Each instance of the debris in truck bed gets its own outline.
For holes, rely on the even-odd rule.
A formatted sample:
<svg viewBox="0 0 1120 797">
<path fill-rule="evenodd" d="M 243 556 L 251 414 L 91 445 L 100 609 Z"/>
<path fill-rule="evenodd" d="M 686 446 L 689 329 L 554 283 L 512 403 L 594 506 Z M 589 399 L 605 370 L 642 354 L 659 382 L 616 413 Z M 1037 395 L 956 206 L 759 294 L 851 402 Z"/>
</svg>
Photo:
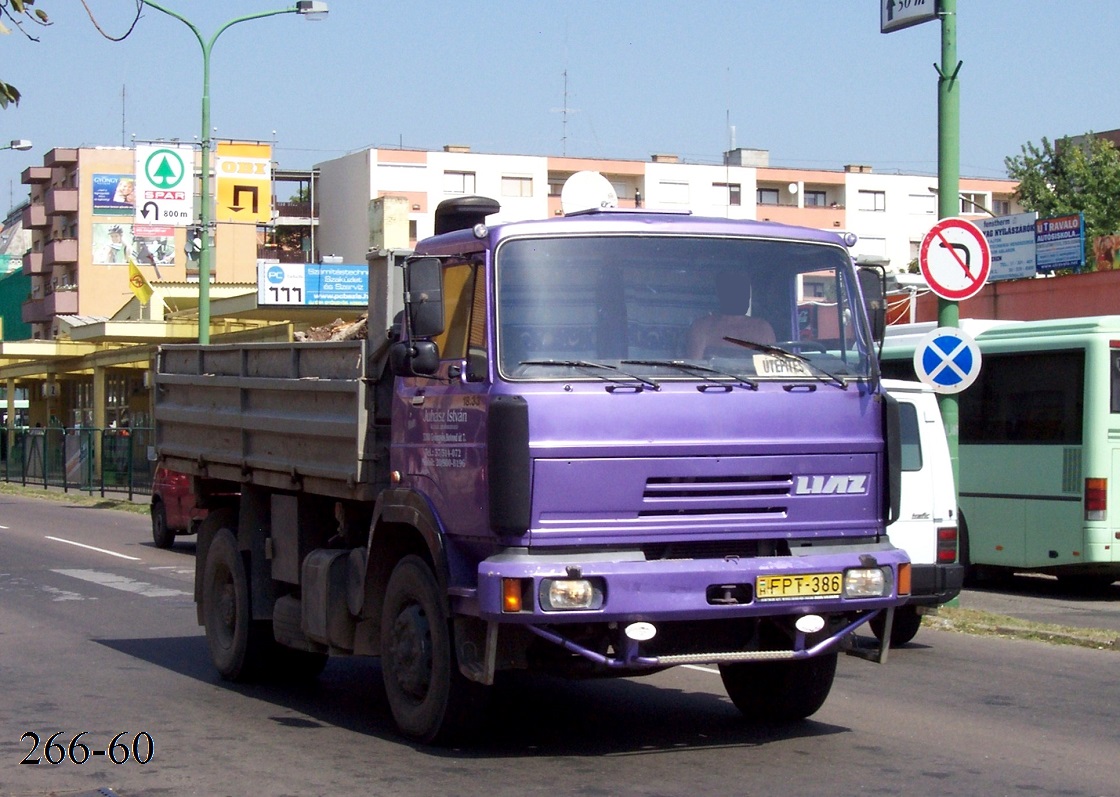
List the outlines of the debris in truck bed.
<svg viewBox="0 0 1120 797">
<path fill-rule="evenodd" d="M 340 318 L 326 325 L 295 333 L 295 341 L 341 341 L 367 338 L 367 315 L 363 314 L 360 318 L 352 322 L 346 322 Z"/>
</svg>

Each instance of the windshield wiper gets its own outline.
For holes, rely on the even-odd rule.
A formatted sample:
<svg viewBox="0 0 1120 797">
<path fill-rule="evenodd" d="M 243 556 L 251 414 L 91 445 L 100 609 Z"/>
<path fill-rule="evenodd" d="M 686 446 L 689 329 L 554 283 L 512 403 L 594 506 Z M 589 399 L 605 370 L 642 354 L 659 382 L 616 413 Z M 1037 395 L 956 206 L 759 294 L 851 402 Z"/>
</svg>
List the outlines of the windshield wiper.
<svg viewBox="0 0 1120 797">
<path fill-rule="evenodd" d="M 780 347 L 732 337 L 724 337 L 723 340 L 736 344 L 755 351 L 772 355 L 803 364 L 821 381 L 831 383 L 844 390 L 848 388 L 847 382 L 837 375 L 815 364 L 805 356 L 787 350 Z"/>
<path fill-rule="evenodd" d="M 585 360 L 567 360 L 543 359 L 541 360 L 529 360 L 521 361 L 517 364 L 524 366 L 556 366 L 585 369 L 590 371 L 601 370 L 608 370 L 649 387 L 654 390 L 660 390 L 660 385 L 656 382 L 622 370 L 612 365 Z M 615 379 L 603 374 L 596 374 L 603 380 L 614 383 L 625 384 L 627 380 Z"/>
<path fill-rule="evenodd" d="M 682 371 L 703 374 L 711 374 L 733 380 L 738 382 L 743 386 L 752 390 L 758 390 L 758 383 L 748 377 L 680 360 L 638 359 L 621 360 L 622 364 L 672 367 Z M 720 385 L 721 380 L 712 379 L 710 381 Z"/>
</svg>

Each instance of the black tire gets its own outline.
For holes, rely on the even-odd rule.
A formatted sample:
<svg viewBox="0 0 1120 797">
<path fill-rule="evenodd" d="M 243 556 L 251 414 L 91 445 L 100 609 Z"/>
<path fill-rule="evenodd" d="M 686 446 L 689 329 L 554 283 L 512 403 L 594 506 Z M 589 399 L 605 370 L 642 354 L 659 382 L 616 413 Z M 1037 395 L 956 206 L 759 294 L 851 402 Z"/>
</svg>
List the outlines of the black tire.
<svg viewBox="0 0 1120 797">
<path fill-rule="evenodd" d="M 914 639 L 919 629 L 922 621 L 922 617 L 914 606 L 902 606 L 895 609 L 894 617 L 890 640 L 890 648 L 902 647 Z M 868 622 L 876 638 L 882 641 L 885 628 L 885 612 L 881 612 Z"/>
<path fill-rule="evenodd" d="M 262 662 L 268 652 L 275 645 L 267 623 L 254 622 L 251 615 L 250 594 L 246 565 L 232 532 L 223 527 L 215 535 L 209 546 L 203 574 L 203 616 L 207 640 L 213 663 L 223 678 L 232 681 L 250 680 L 259 674 Z"/>
<path fill-rule="evenodd" d="M 478 723 L 488 691 L 484 686 L 467 680 L 460 672 L 454 654 L 452 631 L 436 579 L 427 563 L 415 556 L 406 556 L 395 566 L 387 586 L 381 620 L 381 666 L 387 697 L 394 720 L 403 735 L 418 742 L 440 744 L 457 739 Z"/>
<path fill-rule="evenodd" d="M 837 665 L 837 653 L 833 652 L 806 659 L 720 664 L 719 669 L 724 686 L 734 705 L 751 721 L 774 723 L 794 722 L 811 716 L 823 705 L 831 689 Z"/>
<path fill-rule="evenodd" d="M 173 546 L 176 534 L 174 530 L 168 527 L 165 504 L 161 501 L 155 501 L 151 506 L 152 539 L 156 547 L 167 550 Z"/>
</svg>

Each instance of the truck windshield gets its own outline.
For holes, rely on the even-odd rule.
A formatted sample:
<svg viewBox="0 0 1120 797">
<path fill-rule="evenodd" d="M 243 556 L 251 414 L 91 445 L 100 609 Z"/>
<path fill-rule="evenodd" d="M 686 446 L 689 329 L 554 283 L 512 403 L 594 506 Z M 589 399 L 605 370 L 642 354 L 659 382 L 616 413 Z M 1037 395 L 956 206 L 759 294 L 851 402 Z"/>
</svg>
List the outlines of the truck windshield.
<svg viewBox="0 0 1120 797">
<path fill-rule="evenodd" d="M 839 246 L 778 240 L 649 234 L 511 239 L 501 245 L 496 256 L 496 280 L 499 367 L 504 379 L 535 381 L 597 379 L 585 369 L 563 363 L 596 362 L 656 382 L 679 380 L 708 381 L 820 380 L 822 372 L 843 381 L 870 377 L 872 367 L 867 326 L 853 297 L 854 275 L 848 253 Z M 808 359 L 809 364 L 767 349 L 775 346 Z M 761 344 L 751 348 L 735 341 Z"/>
</svg>

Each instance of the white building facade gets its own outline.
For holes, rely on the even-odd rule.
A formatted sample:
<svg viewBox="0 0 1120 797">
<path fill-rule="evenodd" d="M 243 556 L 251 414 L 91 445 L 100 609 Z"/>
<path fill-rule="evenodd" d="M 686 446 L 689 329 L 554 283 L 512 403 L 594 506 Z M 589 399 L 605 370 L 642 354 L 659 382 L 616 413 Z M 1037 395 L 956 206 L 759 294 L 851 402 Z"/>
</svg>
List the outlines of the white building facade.
<svg viewBox="0 0 1120 797">
<path fill-rule="evenodd" d="M 657 154 L 644 161 L 473 153 L 465 146 L 446 146 L 442 150 L 368 149 L 320 163 L 318 249 L 323 256 L 339 256 L 346 262 L 362 262 L 373 245 L 370 203 L 380 197 L 402 197 L 408 210 L 410 245 L 433 233 L 435 209 L 441 201 L 459 196 L 480 195 L 496 199 L 502 207 L 491 222 L 542 218 L 560 213 L 559 194 L 565 180 L 577 171 L 599 171 L 613 184 L 621 207 L 687 211 L 697 215 L 766 220 L 856 234 L 855 254 L 888 259 L 890 271 L 906 271 L 917 257 L 920 243 L 937 218 L 937 180 L 929 175 L 876 173 L 870 165 L 848 165 L 836 170 L 811 170 L 770 167 L 767 151 L 740 149 L 725 153 L 723 165 L 683 163 L 674 155 Z M 1021 212 L 1014 199 L 1015 181 L 960 178 L 961 216 L 975 218 Z"/>
</svg>

